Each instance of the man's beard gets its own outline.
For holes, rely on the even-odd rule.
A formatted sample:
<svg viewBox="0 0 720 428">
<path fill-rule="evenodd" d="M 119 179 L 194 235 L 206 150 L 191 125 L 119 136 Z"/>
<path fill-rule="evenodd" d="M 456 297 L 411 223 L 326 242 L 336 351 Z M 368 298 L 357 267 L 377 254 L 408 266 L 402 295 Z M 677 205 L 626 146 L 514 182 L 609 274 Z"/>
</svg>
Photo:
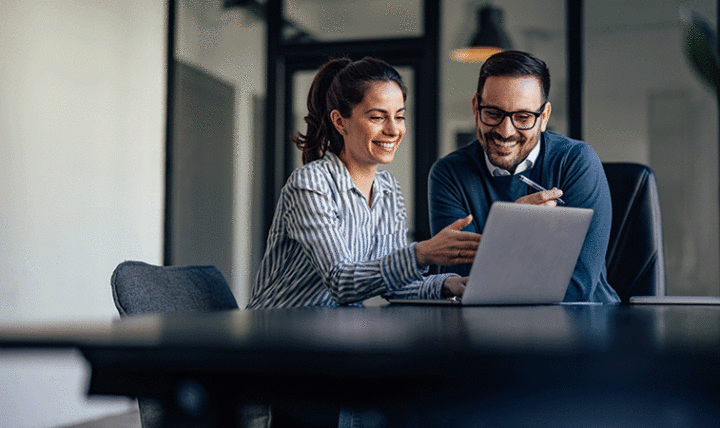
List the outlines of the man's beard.
<svg viewBox="0 0 720 428">
<path fill-rule="evenodd" d="M 483 134 L 486 146 L 491 153 L 488 153 L 488 157 L 494 165 L 506 170 L 512 172 L 523 159 L 523 153 L 525 156 L 530 152 L 524 153 L 522 152 L 528 143 L 528 138 L 518 134 L 505 138 L 495 132 L 491 131 Z M 504 156 L 499 159 L 497 152 L 497 148 L 491 149 L 495 143 L 505 143 L 508 142 L 516 142 L 517 146 L 521 151 L 518 151 L 516 156 L 510 159 L 505 158 Z M 490 154 L 494 152 L 494 156 Z"/>
</svg>

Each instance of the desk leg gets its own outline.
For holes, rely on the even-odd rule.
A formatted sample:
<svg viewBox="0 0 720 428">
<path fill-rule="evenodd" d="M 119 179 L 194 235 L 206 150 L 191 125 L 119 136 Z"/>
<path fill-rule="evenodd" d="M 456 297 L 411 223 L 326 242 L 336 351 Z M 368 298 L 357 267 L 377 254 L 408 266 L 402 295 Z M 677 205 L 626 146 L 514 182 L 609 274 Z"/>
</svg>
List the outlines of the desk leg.
<svg viewBox="0 0 720 428">
<path fill-rule="evenodd" d="M 269 415 L 268 406 L 240 405 L 233 397 L 230 391 L 210 390 L 198 382 L 185 380 L 178 383 L 172 394 L 163 397 L 159 399 L 139 398 L 139 403 L 141 418 L 143 428 L 269 428 Z"/>
</svg>

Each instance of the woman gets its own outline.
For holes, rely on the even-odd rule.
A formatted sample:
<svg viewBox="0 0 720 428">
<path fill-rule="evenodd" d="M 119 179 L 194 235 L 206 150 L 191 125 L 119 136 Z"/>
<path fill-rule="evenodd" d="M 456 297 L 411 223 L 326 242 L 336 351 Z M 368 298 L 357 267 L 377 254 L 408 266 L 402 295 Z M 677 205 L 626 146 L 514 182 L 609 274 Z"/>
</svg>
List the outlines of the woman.
<svg viewBox="0 0 720 428">
<path fill-rule="evenodd" d="M 457 221 L 429 240 L 407 245 L 406 210 L 398 182 L 388 171 L 377 171 L 378 165 L 390 163 L 405 133 L 405 109 L 406 89 L 397 71 L 383 61 L 367 57 L 355 62 L 345 59 L 331 60 L 322 67 L 314 78 L 308 97 L 307 132 L 292 139 L 303 152 L 303 166 L 293 172 L 282 190 L 268 238 L 266 251 L 247 308 L 255 308 L 357 304 L 376 295 L 399 298 L 437 298 L 463 295 L 466 279 L 455 275 L 422 276 L 430 264 L 452 265 L 472 262 L 481 235 L 459 231 L 471 221 L 471 216 Z"/>
</svg>

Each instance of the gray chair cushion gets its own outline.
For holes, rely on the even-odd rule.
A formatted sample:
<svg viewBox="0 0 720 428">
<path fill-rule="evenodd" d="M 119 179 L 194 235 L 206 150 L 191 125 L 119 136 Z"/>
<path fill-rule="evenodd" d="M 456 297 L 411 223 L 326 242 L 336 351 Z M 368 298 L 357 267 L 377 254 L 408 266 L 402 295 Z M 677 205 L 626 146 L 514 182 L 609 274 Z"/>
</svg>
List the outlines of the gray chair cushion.
<svg viewBox="0 0 720 428">
<path fill-rule="evenodd" d="M 127 261 L 118 265 L 112 275 L 111 282 L 114 301 L 121 316 L 144 313 L 207 312 L 222 310 L 238 309 L 238 305 L 227 282 L 220 271 L 213 266 L 157 266 L 135 261 Z"/>
</svg>

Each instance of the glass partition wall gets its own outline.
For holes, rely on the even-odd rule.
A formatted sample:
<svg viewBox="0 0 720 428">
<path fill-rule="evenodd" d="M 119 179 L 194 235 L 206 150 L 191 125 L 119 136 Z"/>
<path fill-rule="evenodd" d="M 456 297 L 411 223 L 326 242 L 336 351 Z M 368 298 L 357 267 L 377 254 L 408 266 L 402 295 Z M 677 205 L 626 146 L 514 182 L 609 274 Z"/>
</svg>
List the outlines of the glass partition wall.
<svg viewBox="0 0 720 428">
<path fill-rule="evenodd" d="M 424 36 L 423 19 L 425 2 L 421 0 L 362 0 L 284 0 L 282 9 L 283 19 L 293 25 L 284 28 L 283 35 L 286 42 L 326 42 L 389 39 L 409 37 L 420 37 Z"/>
<path fill-rule="evenodd" d="M 598 153 L 603 161 L 624 161 L 644 163 L 654 170 L 657 177 L 662 214 L 665 247 L 667 295 L 718 295 L 719 262 L 718 213 L 718 119 L 717 100 L 711 90 L 704 85 L 686 60 L 680 25 L 679 5 L 683 5 L 704 17 L 712 27 L 716 29 L 717 0 L 678 1 L 674 0 L 585 0 L 583 137 Z"/>
<path fill-rule="evenodd" d="M 464 0 L 460 1 L 443 1 L 442 6 L 442 19 L 440 60 L 442 69 L 440 81 L 441 87 L 439 124 L 441 131 L 439 144 L 441 156 L 475 139 L 475 128 L 471 108 L 471 100 L 476 90 L 480 63 L 463 63 L 450 60 L 452 50 L 466 46 L 478 29 L 478 11 L 489 2 Z M 568 127 L 566 101 L 567 71 L 565 0 L 549 0 L 541 2 L 531 2 L 524 0 L 506 0 L 492 4 L 502 15 L 502 25 L 510 40 L 512 49 L 530 52 L 543 59 L 549 67 L 552 81 L 549 101 L 552 105 L 552 113 L 549 124 L 550 129 L 567 135 Z"/>
<path fill-rule="evenodd" d="M 289 135 L 304 131 L 305 101 L 314 73 L 330 58 L 347 57 L 355 61 L 365 56 L 372 56 L 385 60 L 400 71 L 408 88 L 408 98 L 406 102 L 408 131 L 393 162 L 383 168 L 392 171 L 402 187 L 408 212 L 408 239 L 429 239 L 429 225 L 427 203 L 427 177 L 430 167 L 437 157 L 438 109 L 438 67 L 439 0 L 407 0 L 389 2 L 385 0 L 355 1 L 295 0 L 291 1 L 268 1 L 268 74 L 266 117 L 266 185 L 270 191 L 265 194 L 277 196 L 279 189 L 294 168 L 300 165 L 300 153 L 289 140 Z M 265 219 L 267 226 L 274 210 L 275 200 L 266 198 Z"/>
<path fill-rule="evenodd" d="M 639 0 L 586 1 L 570 3 L 562 0 L 535 2 L 506 0 L 493 6 L 503 11 L 503 23 L 515 49 L 529 51 L 544 59 L 550 68 L 552 79 L 550 98 L 553 108 L 549 129 L 584 140 L 590 143 L 603 161 L 639 162 L 648 165 L 656 172 L 662 204 L 668 295 L 719 295 L 720 251 L 718 200 L 718 123 L 717 100 L 689 66 L 683 51 L 678 7 L 682 5 L 701 15 L 715 28 L 716 0 L 673 1 L 661 0 L 650 3 Z M 441 67 L 438 120 L 439 136 L 437 143 L 439 157 L 474 139 L 474 126 L 470 106 L 480 64 L 457 63 L 449 59 L 450 51 L 468 42 L 477 28 L 476 11 L 488 2 L 470 1 L 446 2 L 441 5 L 441 31 L 439 61 Z M 352 3 L 306 0 L 285 8 L 287 16 L 320 16 L 314 23 L 325 29 L 323 37 L 363 38 L 373 34 L 376 28 L 379 36 L 406 31 L 409 36 L 417 34 L 422 13 L 404 9 L 406 26 L 398 27 L 392 11 L 398 11 L 396 2 L 372 1 Z M 581 13 L 581 64 L 568 64 L 568 14 Z M 569 67 L 580 73 L 580 94 L 570 94 L 571 80 Z M 405 195 L 413 193 L 412 176 L 399 172 Z M 571 127 L 570 118 L 573 114 L 582 122 Z M 415 191 L 413 197 L 425 200 L 426 196 Z M 571 95 L 581 102 L 573 107 Z M 392 166 L 400 166 L 400 157 Z M 379 23 L 371 26 L 360 22 Z"/>
<path fill-rule="evenodd" d="M 224 0 L 193 1 L 170 1 L 177 11 L 175 58 L 234 88 L 234 100 L 233 177 L 232 266 L 227 274 L 242 307 L 264 248 L 266 232 L 275 209 L 276 193 L 291 170 L 299 164 L 299 151 L 289 142 L 288 135 L 302 129 L 307 91 L 314 72 L 328 57 L 346 55 L 354 59 L 370 53 L 396 65 L 408 83 L 408 133 L 394 162 L 388 167 L 401 183 L 409 215 L 410 239 L 424 239 L 428 233 L 427 206 L 427 172 L 434 161 L 475 138 L 471 104 L 480 64 L 455 62 L 449 57 L 452 50 L 467 45 L 477 29 L 477 11 L 489 2 L 478 0 L 441 1 L 437 0 L 260 0 L 261 8 L 227 6 Z M 503 24 L 515 49 L 530 51 L 547 61 L 552 77 L 550 129 L 568 135 L 577 127 L 567 117 L 581 115 L 580 137 L 592 145 L 603 161 L 643 162 L 655 170 L 659 184 L 665 235 L 668 295 L 719 295 L 718 132 L 717 100 L 687 64 L 682 47 L 678 8 L 681 4 L 700 14 L 716 29 L 717 0 L 670 1 L 612 0 L 550 0 L 543 2 L 506 0 L 492 4 L 503 12 Z M 580 16 L 582 60 L 569 65 L 567 30 Z M 581 71 L 580 103 L 569 103 L 572 70 Z M 568 20 L 569 6 L 580 6 L 581 12 Z"/>
</svg>

